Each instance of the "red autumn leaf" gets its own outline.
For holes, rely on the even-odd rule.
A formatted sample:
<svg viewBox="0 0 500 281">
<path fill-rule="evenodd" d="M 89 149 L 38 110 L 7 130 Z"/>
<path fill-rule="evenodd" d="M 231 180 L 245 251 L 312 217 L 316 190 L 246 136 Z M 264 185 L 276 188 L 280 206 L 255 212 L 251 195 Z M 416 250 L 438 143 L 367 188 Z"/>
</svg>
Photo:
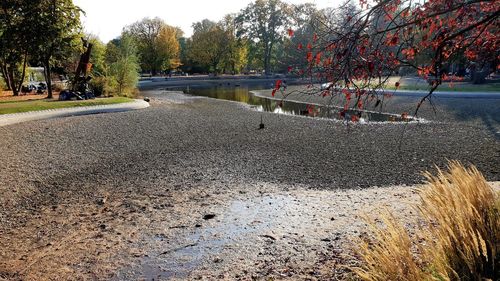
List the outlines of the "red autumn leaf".
<svg viewBox="0 0 500 281">
<path fill-rule="evenodd" d="M 294 30 L 290 28 L 289 30 L 288 28 L 288 33 L 289 37 L 293 37 L 294 35 Z"/>
<path fill-rule="evenodd" d="M 301 43 L 299 43 L 297 47 L 298 50 L 302 50 L 303 48 L 303 44 Z"/>
<path fill-rule="evenodd" d="M 368 64 L 368 69 L 371 74 L 374 70 L 375 65 L 374 65 L 373 61 L 369 61 Z"/>
<path fill-rule="evenodd" d="M 404 49 L 402 50 L 402 54 L 406 56 L 408 60 L 409 59 L 414 59 L 415 55 L 415 49 L 411 48 L 407 48 L 409 49 Z"/>
<path fill-rule="evenodd" d="M 313 42 L 316 42 L 318 39 L 318 37 L 316 33 L 314 33 L 313 38 Z"/>
<path fill-rule="evenodd" d="M 360 99 L 357 104 L 357 107 L 360 109 L 364 108 L 363 107 L 363 103 Z"/>
<path fill-rule="evenodd" d="M 312 45 L 313 44 L 309 43 L 308 42 L 307 49 L 311 50 L 312 49 Z"/>
<path fill-rule="evenodd" d="M 364 55 L 366 51 L 366 47 L 365 46 L 361 46 L 359 49 L 360 54 L 363 55 Z"/>
<path fill-rule="evenodd" d="M 396 35 L 392 35 L 388 34 L 386 44 L 389 46 L 396 46 L 399 42 L 399 37 L 395 34 Z"/>
<path fill-rule="evenodd" d="M 289 66 L 288 68 L 288 72 L 292 72 L 293 68 L 294 67 Z"/>
<path fill-rule="evenodd" d="M 322 53 L 320 52 L 316 54 L 316 59 L 315 57 L 316 63 L 318 66 L 321 62 L 321 59 Z"/>
<path fill-rule="evenodd" d="M 307 55 L 307 60 L 308 62 L 312 62 L 313 58 L 312 52 L 308 52 Z"/>
<path fill-rule="evenodd" d="M 282 80 L 277 80 L 275 84 L 275 89 L 278 89 L 276 90 L 280 89 L 280 88 L 282 84 Z"/>
</svg>

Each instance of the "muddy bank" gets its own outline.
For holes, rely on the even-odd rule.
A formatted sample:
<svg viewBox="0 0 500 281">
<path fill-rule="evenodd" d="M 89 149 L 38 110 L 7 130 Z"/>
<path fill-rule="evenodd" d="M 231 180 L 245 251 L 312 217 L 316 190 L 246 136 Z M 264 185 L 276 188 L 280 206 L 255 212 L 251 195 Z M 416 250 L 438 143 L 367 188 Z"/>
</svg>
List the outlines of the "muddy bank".
<svg viewBox="0 0 500 281">
<path fill-rule="evenodd" d="M 29 217 L 23 226 L 10 230 L 2 230 L 0 275 L 6 279 L 47 280 L 52 278 L 71 279 L 75 276 L 119 280 L 171 280 L 200 279 L 215 280 L 220 278 L 245 280 L 251 278 L 263 279 L 271 277 L 301 279 L 324 280 L 335 277 L 340 280 L 348 274 L 338 263 L 349 261 L 349 237 L 359 236 L 365 230 L 359 217 L 361 213 L 376 213 L 379 208 L 389 207 L 406 216 L 413 213 L 406 203 L 415 202 L 414 188 L 402 187 L 341 191 L 314 191 L 302 188 L 286 188 L 265 183 L 249 186 L 233 186 L 228 189 L 211 188 L 195 189 L 186 192 L 160 191 L 141 196 L 118 194 L 110 194 L 95 198 L 94 202 L 79 201 L 42 208 L 38 215 Z"/>
<path fill-rule="evenodd" d="M 410 188 L 368 188 L 372 186 L 410 185 L 423 182 L 420 172 L 436 165 L 444 166 L 447 158 L 473 163 L 484 172 L 488 180 L 499 180 L 499 142 L 490 128 L 497 126 L 494 118 L 488 124 L 481 118 L 467 118 L 467 111 L 479 112 L 484 104 L 469 103 L 464 110 L 447 107 L 442 109 L 449 118 L 442 121 L 407 125 L 402 139 L 403 126 L 394 124 L 347 127 L 341 122 L 257 112 L 241 104 L 160 91 L 151 93 L 152 107 L 142 111 L 79 117 L 32 122 L 0 128 L 0 158 L 0 249 L 0 277 L 9 280 L 73 279 L 77 276 L 102 280 L 118 280 L 164 278 L 248 279 L 253 278 L 327 279 L 341 269 L 335 266 L 342 257 L 350 235 L 359 235 L 362 230 L 356 213 L 384 204 L 393 204 L 402 211 L 409 209 L 400 202 L 416 200 Z M 262 116 L 266 130 L 257 130 Z"/>
</svg>

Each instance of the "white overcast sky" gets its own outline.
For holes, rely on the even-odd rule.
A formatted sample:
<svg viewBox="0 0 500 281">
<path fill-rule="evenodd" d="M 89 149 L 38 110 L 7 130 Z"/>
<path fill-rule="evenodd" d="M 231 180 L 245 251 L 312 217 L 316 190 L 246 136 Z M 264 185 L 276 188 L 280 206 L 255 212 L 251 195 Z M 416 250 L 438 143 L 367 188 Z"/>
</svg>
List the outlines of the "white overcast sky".
<svg viewBox="0 0 500 281">
<path fill-rule="evenodd" d="M 121 33 L 123 27 L 146 17 L 158 17 L 164 20 L 167 24 L 180 27 L 188 38 L 192 33 L 191 25 L 194 22 L 200 21 L 206 18 L 215 21 L 221 20 L 225 14 L 238 12 L 249 4 L 252 0 L 143 0 L 73 0 L 75 4 L 84 10 L 86 14 L 82 19 L 86 32 L 92 33 L 98 36 L 105 42 L 118 37 Z M 333 7 L 337 6 L 343 0 L 286 0 L 285 2 L 296 4 L 310 2 L 316 4 L 318 8 Z"/>
</svg>

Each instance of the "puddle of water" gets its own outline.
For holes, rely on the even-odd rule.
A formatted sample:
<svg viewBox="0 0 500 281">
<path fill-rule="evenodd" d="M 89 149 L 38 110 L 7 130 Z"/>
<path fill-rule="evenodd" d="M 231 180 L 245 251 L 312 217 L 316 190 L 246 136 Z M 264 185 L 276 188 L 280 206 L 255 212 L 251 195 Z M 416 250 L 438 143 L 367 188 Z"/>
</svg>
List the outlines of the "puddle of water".
<svg viewBox="0 0 500 281">
<path fill-rule="evenodd" d="M 210 87 L 183 87 L 171 88 L 171 90 L 178 90 L 190 95 L 207 97 L 240 102 L 251 105 L 254 110 L 265 112 L 272 112 L 277 114 L 281 114 L 303 116 L 318 118 L 323 118 L 347 121 L 363 122 L 397 122 L 414 121 L 410 118 L 405 119 L 400 116 L 393 114 L 389 114 L 371 111 L 362 111 L 350 109 L 344 112 L 344 109 L 340 107 L 328 106 L 288 101 L 284 100 L 285 101 L 270 99 L 256 96 L 250 92 L 256 90 L 270 89 L 273 85 L 261 84 L 249 86 L 247 85 L 227 84 L 223 84 Z"/>
<path fill-rule="evenodd" d="M 326 221 L 326 218 L 320 218 L 319 211 L 321 198 L 305 198 L 301 199 L 290 195 L 274 195 L 234 201 L 220 214 L 213 219 L 207 222 L 201 227 L 188 230 L 182 242 L 161 255 L 157 260 L 150 259 L 144 260 L 143 272 L 145 278 L 187 278 L 190 273 L 207 263 L 212 263 L 217 258 L 223 258 L 226 252 L 245 251 L 245 249 L 255 249 L 255 242 L 260 240 L 270 242 L 276 239 L 282 239 L 286 236 L 298 234 L 320 235 L 321 231 L 315 227 L 322 221 Z M 157 241 L 163 239 L 160 235 L 152 239 Z"/>
</svg>

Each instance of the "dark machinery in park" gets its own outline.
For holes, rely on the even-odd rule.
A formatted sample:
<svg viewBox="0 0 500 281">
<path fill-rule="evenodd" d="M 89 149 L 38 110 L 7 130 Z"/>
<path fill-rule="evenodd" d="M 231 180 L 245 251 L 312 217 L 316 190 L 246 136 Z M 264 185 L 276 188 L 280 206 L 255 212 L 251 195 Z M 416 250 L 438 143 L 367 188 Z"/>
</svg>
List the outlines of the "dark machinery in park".
<svg viewBox="0 0 500 281">
<path fill-rule="evenodd" d="M 88 74 L 93 66 L 90 62 L 90 57 L 92 50 L 93 45 L 82 38 L 85 51 L 81 56 L 79 63 L 75 72 L 75 75 L 71 85 L 70 89 L 62 91 L 59 96 L 60 101 L 76 99 L 79 100 L 95 99 L 95 96 L 89 86 L 89 82 L 93 78 Z"/>
</svg>

